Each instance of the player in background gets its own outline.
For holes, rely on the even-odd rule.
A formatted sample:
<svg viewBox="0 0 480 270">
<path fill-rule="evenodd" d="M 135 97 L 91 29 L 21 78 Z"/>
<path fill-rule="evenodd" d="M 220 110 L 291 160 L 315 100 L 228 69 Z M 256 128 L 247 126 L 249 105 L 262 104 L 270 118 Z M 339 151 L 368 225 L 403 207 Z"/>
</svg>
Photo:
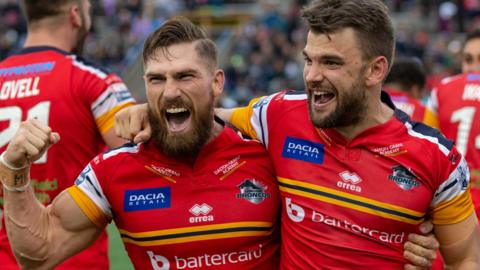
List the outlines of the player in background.
<svg viewBox="0 0 480 270">
<path fill-rule="evenodd" d="M 443 79 L 440 84 L 433 89 L 427 106 L 434 112 L 436 117 L 429 119 L 427 123 L 432 122 L 433 123 L 438 122 L 438 128 L 447 138 L 453 140 L 459 152 L 464 155 L 470 169 L 471 179 L 471 191 L 477 217 L 480 217 L 480 107 L 480 32 L 476 31 L 467 35 L 462 52 L 462 74 Z"/>
<path fill-rule="evenodd" d="M 425 93 L 424 89 L 426 81 L 426 75 L 421 63 L 415 58 L 404 57 L 400 58 L 396 58 L 384 82 L 384 90 L 388 92 L 395 106 L 409 115 L 412 120 L 423 123 L 426 112 L 426 107 L 421 102 L 422 99 Z"/>
<path fill-rule="evenodd" d="M 87 162 L 106 147 L 115 147 L 122 145 L 125 141 L 115 136 L 112 128 L 114 123 L 113 119 L 115 112 L 124 107 L 131 105 L 134 101 L 122 80 L 116 75 L 89 63 L 73 52 L 80 50 L 91 26 L 90 1 L 86 0 L 24 0 L 22 4 L 28 23 L 28 34 L 22 50 L 0 63 L 0 152 L 4 150 L 23 120 L 34 118 L 58 131 L 62 134 L 62 141 L 54 148 L 42 155 L 31 167 L 32 185 L 40 202 L 48 205 L 63 190 L 70 186 Z M 67 262 L 57 269 L 108 269 L 108 239 L 104 232 L 95 245 Z M 14 270 L 19 268 L 10 249 L 5 228 L 0 228 L 0 269 Z M 3 206 L 3 197 L 0 202 Z"/>
<path fill-rule="evenodd" d="M 22 123 L 0 160 L 0 177 L 4 183 L 7 228 L 13 249 L 22 266 L 31 269 L 51 269 L 54 265 L 89 245 L 111 220 L 115 220 L 130 258 L 136 269 L 240 269 L 265 270 L 278 269 L 279 233 L 279 193 L 271 162 L 266 151 L 259 142 L 243 138 L 214 116 L 214 102 L 223 92 L 224 72 L 218 68 L 217 48 L 202 30 L 183 18 L 174 18 L 167 21 L 146 40 L 143 53 L 146 89 L 149 108 L 149 120 L 153 128 L 153 139 L 141 145 L 128 144 L 100 155 L 93 159 L 77 178 L 75 185 L 62 192 L 49 207 L 42 206 L 35 200 L 28 176 L 29 164 L 38 158 L 50 145 L 61 140 L 49 127 L 33 120 Z M 56 144 L 47 151 L 55 150 Z"/>
</svg>

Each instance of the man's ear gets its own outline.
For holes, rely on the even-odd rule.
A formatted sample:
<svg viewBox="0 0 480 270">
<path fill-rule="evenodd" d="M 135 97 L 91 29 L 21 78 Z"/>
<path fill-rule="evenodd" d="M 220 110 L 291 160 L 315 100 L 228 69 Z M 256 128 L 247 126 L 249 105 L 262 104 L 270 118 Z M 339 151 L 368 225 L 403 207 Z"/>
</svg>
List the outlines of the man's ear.
<svg viewBox="0 0 480 270">
<path fill-rule="evenodd" d="M 375 58 L 368 64 L 367 69 L 365 73 L 365 83 L 367 87 L 370 87 L 378 84 L 382 84 L 389 71 L 389 64 L 385 56 L 379 56 Z"/>
<path fill-rule="evenodd" d="M 219 69 L 217 69 L 216 71 L 215 69 L 214 78 L 212 84 L 214 96 L 215 100 L 216 99 L 222 95 L 224 87 L 225 79 L 225 75 L 223 70 Z"/>
<path fill-rule="evenodd" d="M 80 8 L 77 3 L 74 2 L 69 8 L 69 18 L 72 25 L 76 28 L 80 28 L 82 24 L 82 20 L 80 12 Z"/>
</svg>

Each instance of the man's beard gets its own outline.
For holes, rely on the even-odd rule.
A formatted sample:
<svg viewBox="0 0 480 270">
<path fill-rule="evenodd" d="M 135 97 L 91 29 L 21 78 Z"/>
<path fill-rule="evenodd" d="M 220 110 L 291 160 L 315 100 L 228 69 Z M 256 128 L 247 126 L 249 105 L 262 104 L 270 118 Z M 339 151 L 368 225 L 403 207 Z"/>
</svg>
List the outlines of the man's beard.
<svg viewBox="0 0 480 270">
<path fill-rule="evenodd" d="M 352 87 L 352 91 L 344 91 L 341 95 L 337 90 L 336 97 L 336 106 L 335 110 L 325 117 L 316 117 L 313 107 L 314 98 L 312 94 L 314 89 L 320 87 L 313 83 L 307 86 L 308 89 L 312 89 L 312 91 L 307 91 L 308 95 L 308 103 L 310 118 L 315 127 L 320 128 L 334 128 L 350 126 L 359 123 L 364 116 L 367 109 L 366 90 L 359 76 Z"/>
<path fill-rule="evenodd" d="M 149 120 L 152 130 L 152 138 L 159 149 L 165 154 L 169 156 L 180 157 L 195 157 L 199 153 L 201 149 L 209 139 L 211 134 L 214 111 L 213 106 L 213 98 L 212 96 L 205 110 L 199 109 L 195 112 L 192 106 L 184 101 L 180 98 L 165 101 L 160 110 L 161 116 L 156 116 L 148 105 L 148 114 Z M 171 134 L 169 133 L 165 117 L 165 108 L 172 106 L 189 108 L 192 117 L 190 130 L 182 134 Z"/>
</svg>

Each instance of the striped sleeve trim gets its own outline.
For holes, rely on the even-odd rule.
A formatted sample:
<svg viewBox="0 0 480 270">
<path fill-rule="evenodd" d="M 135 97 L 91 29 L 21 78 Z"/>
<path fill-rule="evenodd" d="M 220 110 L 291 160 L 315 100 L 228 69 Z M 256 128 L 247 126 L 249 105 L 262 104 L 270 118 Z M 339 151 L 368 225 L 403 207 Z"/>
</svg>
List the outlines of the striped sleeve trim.
<svg viewBox="0 0 480 270">
<path fill-rule="evenodd" d="M 460 222 L 464 220 L 471 215 L 474 210 L 471 198 L 470 192 L 468 191 L 460 195 L 449 201 L 444 202 L 438 205 L 433 209 L 432 214 L 433 218 L 432 222 L 437 225 L 442 225 L 455 224 Z"/>
<path fill-rule="evenodd" d="M 75 185 L 89 198 L 89 200 L 94 202 L 101 210 L 106 216 L 110 217 L 112 216 L 111 207 L 103 191 L 101 184 L 100 184 L 95 172 L 89 163 L 80 174 L 75 181 Z"/>
<path fill-rule="evenodd" d="M 453 146 L 452 142 L 448 140 L 437 130 L 422 123 L 412 123 L 411 121 L 407 121 L 403 123 L 407 129 L 408 134 L 413 137 L 416 137 L 421 139 L 426 140 L 436 145 L 441 152 L 446 156 L 448 156 Z M 396 109 L 396 114 L 398 111 Z"/>
<path fill-rule="evenodd" d="M 91 110 L 96 120 L 102 116 L 106 114 L 113 108 L 119 105 L 131 103 L 135 102 L 130 93 L 128 89 L 124 83 L 116 83 L 111 85 L 93 102 L 91 106 Z"/>
<path fill-rule="evenodd" d="M 76 186 L 73 186 L 69 188 L 68 187 L 67 191 L 89 219 L 99 228 L 103 229 L 109 222 L 109 221 L 100 208 L 84 193 L 81 189 Z"/>
<path fill-rule="evenodd" d="M 115 114 L 119 111 L 126 107 L 128 107 L 136 103 L 133 102 L 128 102 L 117 106 L 113 108 L 109 111 L 107 112 L 103 115 L 96 119 L 96 123 L 99 130 L 101 134 L 104 134 L 114 127 L 115 121 Z"/>
<path fill-rule="evenodd" d="M 437 189 L 434 195 L 431 205 L 435 207 L 446 201 L 449 201 L 462 194 L 463 193 L 467 192 L 467 189 L 470 177 L 469 172 L 467 165 L 466 160 L 462 157 L 459 163 L 455 169 L 451 172 L 447 179 L 443 181 Z"/>
</svg>

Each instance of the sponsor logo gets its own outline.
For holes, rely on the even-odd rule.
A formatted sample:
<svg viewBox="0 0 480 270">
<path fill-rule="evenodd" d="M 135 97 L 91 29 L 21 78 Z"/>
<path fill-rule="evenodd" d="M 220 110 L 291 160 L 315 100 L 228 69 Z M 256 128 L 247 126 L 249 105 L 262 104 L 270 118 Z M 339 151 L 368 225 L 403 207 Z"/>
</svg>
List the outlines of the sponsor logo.
<svg viewBox="0 0 480 270">
<path fill-rule="evenodd" d="M 147 165 L 144 167 L 155 174 L 162 176 L 165 179 L 173 183 L 176 183 L 176 180 L 173 179 L 174 176 L 177 177 L 181 176 L 179 175 L 181 174 L 169 168 L 163 167 L 159 167 L 155 165 L 151 164 L 152 165 Z"/>
<path fill-rule="evenodd" d="M 198 256 L 184 257 L 174 256 L 171 262 L 164 256 L 154 254 L 152 251 L 147 251 L 147 255 L 149 256 L 151 264 L 154 270 L 169 270 L 171 265 L 175 265 L 174 269 L 195 269 L 242 263 L 249 261 L 257 260 L 262 257 L 262 250 L 263 246 L 260 244 L 257 249 L 211 254 L 203 254 Z"/>
<path fill-rule="evenodd" d="M 86 180 L 88 179 L 88 175 L 92 170 L 91 166 L 89 165 L 87 165 L 82 171 L 75 181 L 75 185 L 79 186 L 80 185 Z"/>
<path fill-rule="evenodd" d="M 162 188 L 158 188 L 135 190 L 127 190 L 124 195 L 124 211 L 129 212 L 133 211 L 146 210 L 165 208 L 169 208 L 170 204 L 171 194 L 170 187 L 166 187 Z"/>
<path fill-rule="evenodd" d="M 170 264 L 168 260 L 168 259 L 163 256 L 154 254 L 152 251 L 147 251 L 147 255 L 149 256 L 151 264 L 154 270 L 169 270 L 170 268 Z"/>
<path fill-rule="evenodd" d="M 364 235 L 367 235 L 368 237 L 377 239 L 383 242 L 390 243 L 403 243 L 405 240 L 405 232 L 397 233 L 391 233 L 365 227 L 361 225 L 353 223 L 347 220 L 342 220 L 323 214 L 323 213 L 312 210 L 310 215 L 306 213 L 306 212 L 300 205 L 294 204 L 290 198 L 287 197 L 285 198 L 286 204 L 285 210 L 286 209 L 289 219 L 293 221 L 298 223 L 303 221 L 307 218 L 313 222 L 318 223 L 322 223 L 329 226 L 336 227 L 342 230 L 345 230 Z"/>
<path fill-rule="evenodd" d="M 401 149 L 404 147 L 403 143 L 397 143 L 387 146 L 383 147 L 373 148 L 371 150 L 379 155 L 386 156 L 393 156 L 400 155 L 408 152 L 407 151 L 406 149 Z"/>
<path fill-rule="evenodd" d="M 416 179 L 416 176 L 407 169 L 401 165 L 397 165 L 392 168 L 393 172 L 394 173 L 387 178 L 395 182 L 398 186 L 404 190 L 410 190 L 421 185 L 420 184 Z"/>
<path fill-rule="evenodd" d="M 299 160 L 317 164 L 323 164 L 324 158 L 324 146 L 325 145 L 305 140 L 295 138 L 291 137 L 287 137 L 284 146 L 283 145 L 282 157 L 294 159 Z"/>
<path fill-rule="evenodd" d="M 0 77 L 7 77 L 22 76 L 38 74 L 42 73 L 46 73 L 52 71 L 55 66 L 55 62 L 39 62 L 41 63 L 36 63 L 22 66 L 18 66 L 5 68 L 0 68 Z"/>
<path fill-rule="evenodd" d="M 337 186 L 343 189 L 359 192 L 363 191 L 362 190 L 360 186 L 356 185 L 363 181 L 362 180 L 356 173 L 352 173 L 348 171 L 344 171 L 344 172 L 339 173 L 339 175 L 342 179 L 342 181 L 337 181 Z"/>
<path fill-rule="evenodd" d="M 214 175 L 221 175 L 220 180 L 222 180 L 228 176 L 234 171 L 238 169 L 238 168 L 242 166 L 247 162 L 245 161 L 239 162 L 240 160 L 240 156 L 238 156 L 236 157 L 225 164 L 214 170 Z"/>
<path fill-rule="evenodd" d="M 460 184 L 461 182 L 461 188 L 462 190 L 466 190 L 468 186 L 467 171 L 466 166 L 462 166 L 462 164 L 461 164 L 456 168 L 457 172 L 456 182 L 457 180 Z"/>
<path fill-rule="evenodd" d="M 205 203 L 204 203 L 200 205 L 196 204 L 189 209 L 189 212 L 195 216 L 190 217 L 189 220 L 190 223 L 195 223 L 213 221 L 214 219 L 213 215 L 207 215 L 214 209 L 209 205 Z"/>
<path fill-rule="evenodd" d="M 263 97 L 265 98 L 262 98 L 255 103 L 252 108 L 255 109 L 257 109 L 266 105 L 269 103 L 269 98 L 267 97 Z"/>
<path fill-rule="evenodd" d="M 255 204 L 259 204 L 263 202 L 265 199 L 270 197 L 270 194 L 264 191 L 268 188 L 268 187 L 261 183 L 261 182 L 254 179 L 246 179 L 239 185 L 238 186 L 241 192 L 236 195 L 237 198 L 242 198 Z"/>
</svg>

